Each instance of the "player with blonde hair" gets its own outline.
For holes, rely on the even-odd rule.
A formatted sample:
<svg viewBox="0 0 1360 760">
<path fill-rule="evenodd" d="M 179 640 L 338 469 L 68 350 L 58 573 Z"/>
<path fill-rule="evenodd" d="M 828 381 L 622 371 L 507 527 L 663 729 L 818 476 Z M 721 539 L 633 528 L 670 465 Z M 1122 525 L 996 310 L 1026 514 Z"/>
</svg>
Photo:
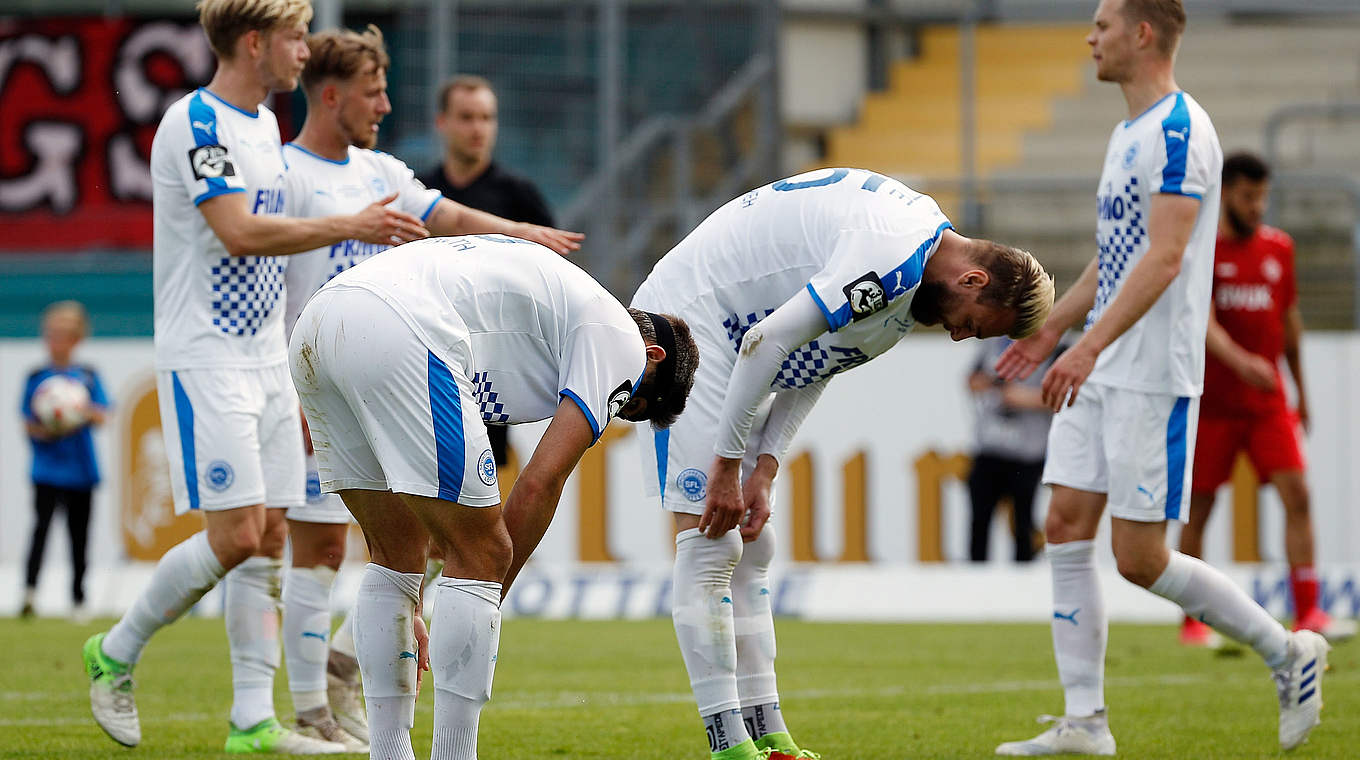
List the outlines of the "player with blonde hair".
<svg viewBox="0 0 1360 760">
<path fill-rule="evenodd" d="M 635 308 L 686 315 L 700 353 L 699 369 L 688 407 L 673 427 L 643 437 L 643 466 L 649 491 L 673 517 L 677 533 L 672 600 L 675 632 L 714 759 L 745 760 L 767 753 L 774 760 L 816 757 L 797 745 L 782 718 L 775 676 L 775 640 L 768 577 L 775 546 L 771 516 L 773 482 L 794 435 L 832 377 L 890 350 L 917 324 L 942 325 L 954 340 L 1005 335 L 1021 338 L 1040 328 L 1054 299 L 1052 280 L 1031 253 L 958 234 L 933 200 L 888 177 L 863 169 L 835 168 L 814 171 L 755 189 L 718 209 L 659 261 L 632 301 Z"/>
<path fill-rule="evenodd" d="M 225 619 L 233 669 L 233 697 L 226 751 L 306 754 L 343 753 L 343 745 L 302 736 L 282 727 L 275 716 L 271 691 L 279 658 L 278 607 L 286 509 L 304 503 L 305 476 L 297 398 L 288 373 L 282 311 L 284 256 L 352 239 L 383 245 L 427 236 L 420 219 L 390 206 L 394 193 L 349 214 L 303 219 L 283 217 L 288 201 L 278 124 L 264 102 L 271 91 L 292 91 L 310 54 L 305 40 L 312 9 L 306 0 L 201 0 L 200 21 L 219 62 L 211 82 L 173 103 L 163 116 L 152 145 L 154 240 L 155 355 L 159 401 L 176 511 L 202 513 L 206 528 L 162 556 L 146 588 L 110 631 L 90 637 L 83 650 L 94 720 L 118 743 L 135 747 L 141 736 L 131 673 L 151 635 L 183 614 L 225 576 Z"/>
<path fill-rule="evenodd" d="M 1187 20 L 1181 0 L 1101 0 L 1088 36 L 1099 79 L 1121 85 L 1129 116 L 1113 128 L 1097 193 L 1099 252 L 1035 336 L 1011 345 L 996 364 L 1002 378 L 1026 377 L 1049 356 L 1066 330 L 1085 320 L 1086 331 L 1044 374 L 1044 402 L 1054 411 L 1043 480 L 1053 488 L 1045 529 L 1053 589 L 1052 639 L 1067 708 L 1052 727 L 1032 739 L 1000 744 L 998 755 L 1116 754 L 1103 692 L 1107 621 L 1094 558 L 1094 542 L 1103 511 L 1110 507 L 1112 548 L 1122 577 L 1182 607 L 1185 613 L 1252 647 L 1272 669 L 1279 703 L 1278 738 L 1283 750 L 1300 745 L 1318 722 L 1328 643 L 1310 630 L 1291 634 L 1218 569 L 1166 547 L 1166 523 L 1186 520 L 1205 358 L 1223 158 L 1214 126 L 1205 110 L 1175 83 L 1175 51 Z"/>
</svg>

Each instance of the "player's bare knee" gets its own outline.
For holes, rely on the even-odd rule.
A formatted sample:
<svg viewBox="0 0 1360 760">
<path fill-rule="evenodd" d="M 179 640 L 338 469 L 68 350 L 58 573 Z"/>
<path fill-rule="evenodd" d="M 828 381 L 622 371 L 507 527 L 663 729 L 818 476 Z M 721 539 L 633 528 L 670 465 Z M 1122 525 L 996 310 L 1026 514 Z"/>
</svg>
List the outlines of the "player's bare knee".
<svg viewBox="0 0 1360 760">
<path fill-rule="evenodd" d="M 288 534 L 286 522 L 280 521 L 279 522 L 267 525 L 257 544 L 256 554 L 263 556 L 276 557 L 281 557 L 287 540 Z"/>
<path fill-rule="evenodd" d="M 216 556 L 225 569 L 230 570 L 248 558 L 257 554 L 261 544 L 261 537 L 256 526 L 248 522 L 243 522 L 221 531 L 215 536 L 209 533 L 210 544 Z"/>
<path fill-rule="evenodd" d="M 1117 569 L 1122 577 L 1140 587 L 1147 588 L 1153 585 L 1164 570 L 1164 566 L 1158 567 L 1154 558 L 1138 552 L 1120 552 L 1116 550 Z"/>
<path fill-rule="evenodd" d="M 513 549 L 510 537 L 503 524 L 497 523 L 474 533 L 466 532 L 442 539 L 436 536 L 436 542 L 440 544 L 446 560 L 446 566 L 452 569 L 452 573 L 446 573 L 458 577 L 501 582 L 508 570 L 512 559 Z"/>
</svg>

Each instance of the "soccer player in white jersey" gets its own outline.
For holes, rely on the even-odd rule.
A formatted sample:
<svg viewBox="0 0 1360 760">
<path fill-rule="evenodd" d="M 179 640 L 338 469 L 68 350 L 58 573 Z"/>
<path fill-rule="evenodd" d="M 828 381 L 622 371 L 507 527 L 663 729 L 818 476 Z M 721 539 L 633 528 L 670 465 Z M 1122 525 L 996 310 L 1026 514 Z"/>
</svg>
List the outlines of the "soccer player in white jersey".
<svg viewBox="0 0 1360 760">
<path fill-rule="evenodd" d="M 1220 192 L 1221 152 L 1210 117 L 1174 80 L 1174 57 L 1186 19 L 1181 0 L 1102 0 L 1088 38 L 1100 80 L 1120 84 L 1128 107 L 1128 119 L 1114 126 L 1098 190 L 1098 253 L 1034 337 L 1015 343 L 998 361 L 998 371 L 1006 378 L 1024 377 L 1053 350 L 1063 332 L 1086 318 L 1086 332 L 1048 369 L 1042 385 L 1045 401 L 1057 412 L 1050 434 L 1044 481 L 1053 487 L 1045 530 L 1053 580 L 1052 635 L 1067 710 L 1053 727 L 1031 740 L 1004 743 L 996 749 L 1001 755 L 1115 754 L 1116 744 L 1108 724 L 1103 684 L 1107 623 L 1093 557 L 1097 526 L 1108 503 L 1113 551 L 1122 577 L 1182 606 L 1187 614 L 1252 647 L 1269 664 L 1278 688 L 1280 746 L 1287 750 L 1303 742 L 1317 723 L 1328 644 L 1312 631 L 1290 633 L 1226 576 L 1197 559 L 1167 550 L 1166 522 L 1186 519 L 1201 388 Z"/>
<path fill-rule="evenodd" d="M 780 713 L 774 667 L 775 641 L 767 578 L 775 541 L 770 524 L 772 482 L 792 438 L 833 375 L 863 363 L 895 346 L 916 324 L 943 325 L 955 340 L 1002 335 L 1025 337 L 1042 324 L 1054 299 L 1053 283 L 1034 257 L 1021 250 L 957 234 L 934 200 L 880 174 L 860 169 L 837 168 L 813 171 L 753 190 L 718 209 L 658 262 L 631 302 L 634 308 L 686 315 L 702 359 L 687 409 L 672 428 L 657 431 L 641 448 L 650 491 L 673 516 L 677 534 L 672 599 L 675 631 L 714 758 L 751 758 L 768 749 L 775 760 L 812 756 L 795 743 Z"/>
<path fill-rule="evenodd" d="M 674 317 L 626 309 L 583 271 L 538 244 L 502 236 L 433 238 L 393 249 L 335 276 L 304 308 L 289 342 L 293 376 L 308 421 L 324 491 L 339 493 L 363 529 L 372 559 L 360 584 L 353 625 L 368 712 L 372 757 L 414 760 L 410 736 L 422 655 L 419 597 L 430 539 L 447 558 L 433 607 L 429 654 L 436 692 L 432 760 L 475 760 L 478 718 L 490 695 L 499 637 L 499 600 L 551 522 L 563 484 L 581 456 L 615 415 L 667 426 L 684 407 L 698 357 L 684 322 Z M 495 464 L 484 425 L 552 419 L 501 509 Z"/>
<path fill-rule="evenodd" d="M 362 33 L 338 29 L 309 36 L 310 57 L 301 77 L 308 115 L 297 138 L 284 146 L 288 216 L 313 217 L 354 211 L 395 191 L 399 195 L 392 205 L 420 218 L 434 236 L 498 232 L 538 242 L 563 255 L 577 249 L 582 235 L 531 224 L 517 223 L 467 207 L 442 197 L 439 191 L 425 188 L 401 160 L 374 150 L 380 121 L 392 109 L 385 90 L 389 59 L 380 30 L 371 25 Z M 349 736 L 367 739 L 349 618 L 338 629 L 329 654 L 331 586 L 342 559 L 350 516 L 337 496 L 317 489 L 315 458 L 308 449 L 308 501 L 287 511 L 292 565 L 285 574 L 283 628 L 285 656 L 300 732 L 364 749 Z M 287 259 L 285 329 L 289 335 L 308 298 L 335 275 L 390 246 L 356 240 L 346 240 Z"/>
<path fill-rule="evenodd" d="M 427 234 L 418 218 L 386 206 L 391 195 L 351 215 L 309 219 L 284 219 L 286 193 L 278 123 L 263 103 L 271 90 L 293 90 L 308 55 L 305 39 L 311 9 L 307 0 L 201 0 L 199 20 L 219 61 L 211 82 L 169 106 L 153 140 L 155 349 L 160 410 L 177 512 L 201 512 L 206 529 L 170 550 L 159 562 L 147 587 L 111 631 L 90 637 L 83 650 L 94 718 L 110 737 L 130 747 L 141 741 L 131 672 L 150 636 L 180 616 L 226 575 L 225 614 L 233 671 L 233 700 L 226 750 L 245 752 L 329 753 L 345 751 L 343 746 L 298 735 L 281 727 L 275 716 L 271 691 L 279 653 L 277 610 L 285 508 L 303 503 L 304 475 L 296 397 L 288 377 L 282 319 L 283 265 L 276 255 L 300 252 L 352 238 L 375 243 L 408 241 Z"/>
</svg>

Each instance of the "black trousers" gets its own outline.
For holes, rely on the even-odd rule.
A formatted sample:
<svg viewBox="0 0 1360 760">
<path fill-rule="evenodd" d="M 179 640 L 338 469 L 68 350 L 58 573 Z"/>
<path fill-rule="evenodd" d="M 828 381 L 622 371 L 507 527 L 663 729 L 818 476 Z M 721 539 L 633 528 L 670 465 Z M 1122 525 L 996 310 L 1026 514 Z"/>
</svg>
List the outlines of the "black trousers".
<svg viewBox="0 0 1360 760">
<path fill-rule="evenodd" d="M 83 583 L 86 567 L 87 540 L 90 518 L 92 489 L 69 489 L 35 483 L 35 523 L 27 561 L 26 586 L 31 589 L 36 587 L 41 566 L 49 527 L 55 513 L 59 507 L 65 510 L 71 544 L 71 551 L 73 563 L 73 579 L 72 594 L 75 604 L 83 603 L 85 597 Z"/>
<path fill-rule="evenodd" d="M 508 427 L 504 425 L 487 425 L 486 428 L 495 463 L 499 467 L 505 466 L 508 461 Z"/>
<path fill-rule="evenodd" d="M 1033 559 L 1032 533 L 1033 529 L 1033 504 L 1043 469 L 1043 462 L 1025 462 L 983 454 L 974 459 L 968 482 L 972 511 L 970 554 L 972 561 L 986 561 L 990 526 L 996 505 L 1001 498 L 1009 496 L 1013 506 L 1016 561 L 1029 561 Z"/>
</svg>

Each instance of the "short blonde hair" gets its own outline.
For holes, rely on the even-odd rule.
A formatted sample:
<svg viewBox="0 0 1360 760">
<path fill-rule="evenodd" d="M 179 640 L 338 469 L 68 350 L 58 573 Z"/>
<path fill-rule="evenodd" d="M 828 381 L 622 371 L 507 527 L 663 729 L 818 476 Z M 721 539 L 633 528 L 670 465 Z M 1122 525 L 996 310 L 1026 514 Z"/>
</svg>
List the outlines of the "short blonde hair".
<svg viewBox="0 0 1360 760">
<path fill-rule="evenodd" d="M 76 319 L 82 336 L 88 335 L 90 328 L 90 321 L 87 311 L 81 302 L 74 300 L 63 300 L 49 304 L 42 312 L 41 321 L 44 329 L 50 319 L 61 314 L 70 315 Z"/>
<path fill-rule="evenodd" d="M 328 78 L 347 80 L 360 73 L 369 62 L 374 63 L 379 71 L 390 68 L 390 58 L 386 50 L 381 29 L 370 23 L 362 33 L 347 29 L 326 31 L 309 36 L 308 42 L 310 57 L 302 74 L 303 89 L 310 89 Z"/>
<path fill-rule="evenodd" d="M 199 0 L 196 6 L 199 16 L 199 21 L 215 54 L 221 59 L 230 59 L 233 55 L 235 44 L 242 35 L 253 30 L 265 32 L 284 26 L 310 23 L 313 13 L 310 0 Z"/>
<path fill-rule="evenodd" d="M 1055 289 L 1052 277 L 1030 252 L 986 240 L 974 240 L 971 253 L 973 262 L 986 268 L 992 278 L 979 295 L 980 301 L 1014 311 L 1017 318 L 1007 336 L 1019 340 L 1038 332 L 1048 318 L 1055 300 Z"/>
</svg>

